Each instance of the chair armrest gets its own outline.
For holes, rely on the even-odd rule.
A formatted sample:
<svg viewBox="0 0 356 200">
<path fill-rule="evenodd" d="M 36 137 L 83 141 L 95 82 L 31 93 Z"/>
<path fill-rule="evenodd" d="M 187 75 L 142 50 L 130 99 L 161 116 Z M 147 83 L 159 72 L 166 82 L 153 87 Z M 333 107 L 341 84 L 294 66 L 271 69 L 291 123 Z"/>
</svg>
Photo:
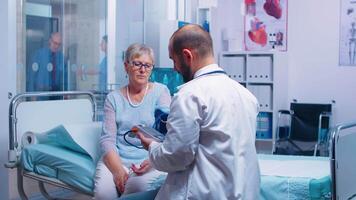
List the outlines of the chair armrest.
<svg viewBox="0 0 356 200">
<path fill-rule="evenodd" d="M 275 139 L 278 141 L 280 139 L 279 135 L 280 129 L 281 125 L 280 127 L 280 120 L 282 115 L 290 115 L 290 117 L 293 113 L 292 111 L 288 110 L 279 110 L 278 113 L 278 117 L 276 127 L 277 127 Z M 289 131 L 290 131 L 288 128 L 288 135 L 287 133 L 286 138 L 289 138 L 289 133 L 290 135 Z M 290 123 L 289 121 L 289 125 L 290 127 Z"/>
<path fill-rule="evenodd" d="M 272 155 L 275 152 L 276 148 L 276 141 L 277 143 L 280 139 L 280 129 L 283 128 L 283 132 L 286 133 L 285 137 L 281 138 L 284 139 L 288 139 L 290 135 L 290 124 L 291 122 L 289 118 L 289 122 L 288 126 L 281 126 L 280 121 L 282 115 L 289 115 L 291 117 L 293 115 L 293 111 L 287 110 L 285 110 L 281 109 L 283 110 L 278 110 L 278 116 L 276 125 L 276 129 L 275 136 L 273 140 Z"/>
<path fill-rule="evenodd" d="M 321 115 L 323 117 L 331 117 L 332 113 L 330 112 L 322 112 Z"/>
<path fill-rule="evenodd" d="M 329 141 L 330 135 L 329 136 L 329 131 L 328 129 L 330 128 L 327 128 L 326 133 L 324 131 L 325 128 L 322 127 L 322 122 L 324 117 L 327 117 L 329 121 L 330 124 L 330 119 L 332 114 L 330 113 L 332 112 L 323 112 L 319 115 L 318 132 L 318 144 L 322 144 L 320 143 L 327 141 L 325 142 Z M 327 134 L 325 136 L 321 134 Z"/>
</svg>

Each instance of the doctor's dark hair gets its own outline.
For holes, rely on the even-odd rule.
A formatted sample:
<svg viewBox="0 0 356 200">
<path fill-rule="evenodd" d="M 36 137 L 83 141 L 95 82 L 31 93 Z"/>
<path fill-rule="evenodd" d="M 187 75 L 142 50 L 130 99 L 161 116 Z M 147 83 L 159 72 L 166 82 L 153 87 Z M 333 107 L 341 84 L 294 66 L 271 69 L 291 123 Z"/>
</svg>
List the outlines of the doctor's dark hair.
<svg viewBox="0 0 356 200">
<path fill-rule="evenodd" d="M 212 39 L 209 33 L 203 29 L 200 25 L 194 24 L 189 24 L 184 26 L 179 29 L 172 35 L 171 40 L 171 47 L 173 51 L 176 55 L 180 55 L 181 54 L 183 49 L 189 49 L 194 51 L 201 57 L 209 56 L 213 56 L 213 46 Z"/>
<path fill-rule="evenodd" d="M 143 44 L 134 43 L 136 44 L 131 44 L 127 49 L 125 53 L 125 61 L 126 63 L 130 63 L 133 59 L 139 57 L 143 55 L 148 55 L 152 61 L 153 63 L 151 64 L 154 64 L 154 54 L 153 49 Z"/>
</svg>

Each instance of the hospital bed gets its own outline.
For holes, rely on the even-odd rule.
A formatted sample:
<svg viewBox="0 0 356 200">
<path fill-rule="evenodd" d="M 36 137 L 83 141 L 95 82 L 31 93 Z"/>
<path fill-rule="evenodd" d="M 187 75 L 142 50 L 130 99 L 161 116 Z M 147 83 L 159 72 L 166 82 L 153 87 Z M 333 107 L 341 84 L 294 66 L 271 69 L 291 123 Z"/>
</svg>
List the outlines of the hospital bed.
<svg viewBox="0 0 356 200">
<path fill-rule="evenodd" d="M 53 199 L 46 190 L 45 183 L 77 192 L 93 197 L 93 189 L 94 185 L 93 180 L 97 159 L 98 161 L 97 143 L 101 130 L 101 123 L 95 122 L 96 116 L 96 104 L 95 97 L 91 92 L 71 91 L 65 92 L 49 92 L 29 93 L 19 94 L 12 99 L 9 109 L 9 141 L 8 162 L 4 165 L 9 168 L 17 168 L 17 185 L 19 194 L 22 199 L 28 199 L 23 186 L 25 177 L 38 181 L 40 193 L 47 199 Z M 77 138 L 66 135 L 66 137 L 62 136 L 64 132 L 69 130 L 83 132 L 88 139 L 84 145 L 84 148 L 79 148 L 73 144 L 80 135 L 76 135 Z M 23 149 L 24 143 L 34 143 L 36 138 L 30 136 L 36 133 L 41 133 L 51 130 L 54 134 L 41 140 L 46 141 L 33 145 L 26 145 Z M 45 100 L 31 101 L 35 98 L 39 99 L 45 97 L 60 97 L 62 100 Z M 83 137 L 78 140 L 85 140 Z M 90 150 L 85 152 L 85 148 Z"/>
<path fill-rule="evenodd" d="M 70 148 L 64 148 L 60 145 L 46 144 L 29 145 L 22 149 L 19 140 L 27 131 L 40 132 L 57 129 L 76 130 L 70 125 L 57 126 L 72 123 L 85 124 L 95 129 L 94 138 L 100 136 L 100 126 L 95 120 L 96 105 L 94 96 L 89 92 L 53 92 L 49 93 L 27 93 L 18 95 L 12 99 L 10 106 L 10 122 L 9 161 L 5 166 L 18 169 L 18 191 L 22 199 L 27 199 L 23 186 L 23 176 L 39 181 L 40 191 L 47 199 L 51 199 L 44 185 L 46 183 L 75 191 L 93 197 L 95 166 L 98 158 L 89 151 L 85 152 L 75 151 Z M 356 196 L 356 169 L 356 156 L 354 156 L 356 140 L 356 122 L 337 126 L 331 130 L 331 142 L 330 157 L 279 156 L 275 155 L 259 155 L 259 160 L 261 171 L 261 182 L 260 199 L 350 199 Z M 46 95 L 77 96 L 82 98 L 47 101 L 28 101 L 29 97 L 43 96 Z"/>
<path fill-rule="evenodd" d="M 331 129 L 330 150 L 330 157 L 302 156 L 274 155 L 259 155 L 259 161 L 261 173 L 261 180 L 260 199 L 314 199 L 328 199 L 343 200 L 356 198 L 356 158 L 355 154 L 356 136 L 356 122 L 351 123 L 346 123 L 338 125 Z"/>
<path fill-rule="evenodd" d="M 99 143 L 102 127 L 102 122 L 96 121 L 96 117 L 97 106 L 95 96 L 92 92 L 67 92 L 26 93 L 15 96 L 10 103 L 9 114 L 9 141 L 8 162 L 4 165 L 9 168 L 17 168 L 17 187 L 21 199 L 28 199 L 24 189 L 24 177 L 38 181 L 40 193 L 47 199 L 54 199 L 46 189 L 45 184 L 47 184 L 74 191 L 88 196 L 89 198 L 94 196 L 94 180 L 97 162 L 100 158 Z M 151 182 L 148 188 L 156 188 L 164 181 L 163 178 Z M 44 100 L 42 98 L 57 96 L 64 97 L 60 100 Z M 33 98 L 38 98 L 32 102 Z"/>
</svg>

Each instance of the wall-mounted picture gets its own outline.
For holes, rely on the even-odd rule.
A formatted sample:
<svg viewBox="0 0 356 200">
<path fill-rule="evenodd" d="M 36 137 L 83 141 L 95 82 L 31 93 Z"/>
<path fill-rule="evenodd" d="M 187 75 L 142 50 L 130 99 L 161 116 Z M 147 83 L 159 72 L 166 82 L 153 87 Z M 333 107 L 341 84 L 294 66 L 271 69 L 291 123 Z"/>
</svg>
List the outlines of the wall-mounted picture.
<svg viewBox="0 0 356 200">
<path fill-rule="evenodd" d="M 341 2 L 340 19 L 340 31 L 339 58 L 339 65 L 344 66 L 356 66 L 356 58 L 355 60 L 356 54 L 356 6 L 355 1 L 351 0 L 342 0 Z"/>
<path fill-rule="evenodd" d="M 244 29 L 244 37 L 245 49 L 249 51 L 260 50 L 272 50 L 287 51 L 287 0 L 245 0 L 245 6 L 246 10 Z"/>
</svg>

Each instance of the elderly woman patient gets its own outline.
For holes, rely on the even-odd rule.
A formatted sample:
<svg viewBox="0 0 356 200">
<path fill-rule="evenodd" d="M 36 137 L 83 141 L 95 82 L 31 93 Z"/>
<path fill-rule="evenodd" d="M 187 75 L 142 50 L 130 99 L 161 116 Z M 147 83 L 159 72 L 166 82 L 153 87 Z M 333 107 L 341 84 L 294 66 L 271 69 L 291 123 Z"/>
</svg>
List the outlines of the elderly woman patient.
<svg viewBox="0 0 356 200">
<path fill-rule="evenodd" d="M 137 44 L 133 44 L 126 49 L 125 68 L 129 78 L 129 83 L 120 89 L 112 92 L 107 96 L 104 109 L 105 114 L 103 124 L 103 131 L 100 140 L 100 145 L 103 152 L 102 159 L 98 162 L 95 181 L 95 199 L 114 199 L 123 194 L 138 192 L 154 189 L 151 183 L 158 179 L 164 177 L 165 173 L 156 170 L 151 167 L 148 158 L 148 152 L 143 149 L 139 149 L 131 145 L 125 141 L 123 135 L 135 125 L 153 126 L 155 120 L 154 115 L 155 110 L 158 109 L 168 112 L 171 99 L 168 88 L 164 85 L 157 83 L 153 83 L 148 81 L 154 65 L 154 57 L 153 50 L 145 45 Z M 138 146 L 142 143 L 136 138 L 129 138 L 131 143 Z"/>
</svg>

